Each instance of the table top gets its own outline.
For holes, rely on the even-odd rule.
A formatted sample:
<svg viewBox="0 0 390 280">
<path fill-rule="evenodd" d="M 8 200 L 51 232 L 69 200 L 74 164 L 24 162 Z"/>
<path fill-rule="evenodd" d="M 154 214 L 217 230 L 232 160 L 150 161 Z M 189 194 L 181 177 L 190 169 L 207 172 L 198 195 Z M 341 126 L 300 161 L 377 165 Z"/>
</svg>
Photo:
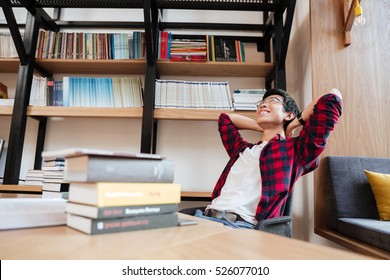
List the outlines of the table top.
<svg viewBox="0 0 390 280">
<path fill-rule="evenodd" d="M 296 259 L 300 260 L 313 259 L 347 259 L 351 260 L 362 259 L 371 259 L 366 256 L 338 249 L 313 244 L 251 229 L 234 229 L 215 222 L 179 213 L 179 217 L 196 220 L 199 224 L 193 225 L 172 227 L 95 235 L 88 235 L 66 226 L 59 226 L 32 228 L 0 231 L 0 259 L 5 260 L 53 259 L 58 260 L 67 259 L 78 260 L 87 259 L 91 260 L 108 259 L 118 260 L 123 259 L 156 259 L 167 260 L 178 259 L 182 260 L 197 259 L 213 259 L 217 260 L 226 259 Z M 25 197 L 28 195 L 8 194 L 0 194 L 0 199 L 6 197 Z"/>
<path fill-rule="evenodd" d="M 235 229 L 213 222 L 193 217 L 189 218 L 198 220 L 198 225 L 165 228 L 96 235 L 91 236 L 80 232 L 66 226 L 60 226 L 0 231 L 0 259 L 87 259 L 93 260 L 104 259 L 187 259 L 348 259 L 352 260 L 359 259 L 369 259 L 368 257 L 333 248 L 316 245 L 301 241 L 249 229 Z"/>
</svg>

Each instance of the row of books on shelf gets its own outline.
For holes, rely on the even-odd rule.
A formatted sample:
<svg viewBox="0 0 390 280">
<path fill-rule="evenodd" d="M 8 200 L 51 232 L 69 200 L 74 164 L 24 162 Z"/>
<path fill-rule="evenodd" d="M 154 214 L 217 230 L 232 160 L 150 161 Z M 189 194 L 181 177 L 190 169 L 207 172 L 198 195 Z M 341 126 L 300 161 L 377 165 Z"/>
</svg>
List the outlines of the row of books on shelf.
<svg viewBox="0 0 390 280">
<path fill-rule="evenodd" d="M 15 47 L 14 42 L 10 34 L 2 33 L 0 35 L 0 58 L 13 58 L 18 57 L 18 54 Z"/>
<path fill-rule="evenodd" d="M 85 77 L 64 77 L 62 81 L 57 81 L 43 77 L 34 76 L 32 83 L 29 106 L 52 106 L 75 107 L 109 107 L 113 108 L 130 107 L 143 107 L 142 90 L 142 83 L 140 78 L 124 77 L 105 77 L 101 78 Z"/>
<path fill-rule="evenodd" d="M 146 50 L 144 32 L 139 31 L 135 31 L 132 33 L 99 33 L 77 32 L 57 32 L 44 30 L 40 30 L 36 50 L 36 58 L 59 59 L 138 59 L 145 58 L 146 54 Z"/>
<path fill-rule="evenodd" d="M 25 205 L 17 205 L 20 209 L 19 214 L 28 208 L 31 219 L 25 221 L 14 211 L 6 211 L 10 201 L 0 201 L 0 212 L 0 216 L 7 216 L 4 222 L 0 222 L 0 229 L 55 225 L 63 224 L 87 234 L 98 234 L 178 226 L 179 222 L 177 211 L 181 193 L 180 184 L 174 183 L 174 166 L 172 161 L 159 155 L 143 154 L 82 148 L 71 148 L 66 150 L 46 151 L 42 153 L 43 163 L 41 175 L 45 178 L 53 178 L 50 174 L 62 171 L 61 187 L 65 181 L 68 189 L 57 188 L 49 191 L 68 194 L 66 199 L 33 199 L 29 205 L 29 201 L 24 201 Z M 13 219 L 8 218 L 13 215 Z M 42 204 L 38 205 L 40 200 Z"/>
<path fill-rule="evenodd" d="M 164 31 L 159 31 L 158 44 L 158 59 L 177 61 L 212 61 L 235 62 L 245 62 L 245 53 L 244 44 L 239 40 L 213 35 L 175 35 L 170 32 Z"/>
<path fill-rule="evenodd" d="M 264 89 L 236 89 L 231 95 L 229 84 L 229 82 L 216 82 L 194 81 L 170 80 L 156 80 L 155 95 L 155 108 L 197 109 L 224 110 L 257 110 L 255 103 L 262 99 L 266 90 Z"/>
<path fill-rule="evenodd" d="M 233 109 L 232 96 L 229 87 L 229 82 L 216 82 L 194 81 L 168 80 L 156 80 L 155 95 L 155 108 L 171 108 L 194 109 L 224 109 L 231 110 Z"/>
<path fill-rule="evenodd" d="M 52 106 L 75 107 L 109 107 L 116 108 L 125 107 L 134 108 L 143 106 L 142 89 L 142 84 L 140 78 L 124 77 L 102 78 L 80 77 L 64 77 L 62 81 L 58 81 L 41 77 L 34 76 L 33 78 L 29 106 Z M 232 95 L 230 89 L 229 82 L 190 81 L 178 80 L 165 80 L 157 79 L 155 87 L 155 108 L 229 110 L 256 110 L 255 103 L 262 99 L 266 89 L 235 89 Z M 12 99 L 0 98 L 0 105 L 13 105 L 1 102 Z M 0 88 L 5 88 L 6 93 L 6 86 L 2 87 L 0 82 Z M 2 95 L 6 97 L 9 95 Z"/>
<path fill-rule="evenodd" d="M 43 58 L 50 59 L 144 59 L 146 55 L 145 33 L 141 31 L 135 31 L 132 33 L 99 33 L 77 32 L 57 32 L 45 30 L 40 30 L 39 33 L 35 57 L 39 59 Z M 245 51 L 243 41 L 221 36 L 209 35 L 180 35 L 165 31 L 159 31 L 158 36 L 158 59 L 177 61 L 215 61 L 238 62 L 245 62 Z M 0 57 L 18 57 L 12 38 L 9 34 L 0 34 Z"/>
</svg>

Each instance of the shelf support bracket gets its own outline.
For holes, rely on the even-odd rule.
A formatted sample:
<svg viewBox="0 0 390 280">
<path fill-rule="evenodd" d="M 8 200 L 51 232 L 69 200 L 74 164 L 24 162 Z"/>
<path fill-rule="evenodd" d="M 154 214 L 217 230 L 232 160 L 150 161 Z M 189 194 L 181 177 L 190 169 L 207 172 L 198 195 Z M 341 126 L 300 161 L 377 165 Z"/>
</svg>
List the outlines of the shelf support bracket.
<svg viewBox="0 0 390 280">
<path fill-rule="evenodd" d="M 40 12 L 38 9 L 34 15 L 27 11 L 27 17 L 23 44 L 26 52 L 25 61 L 19 65 L 18 77 L 15 94 L 15 100 L 13 110 L 6 161 L 3 184 L 18 184 L 19 180 L 23 149 L 25 137 L 27 118 L 26 114 L 29 101 L 34 69 L 35 52 L 37 43 L 39 29 L 41 22 Z"/>
<path fill-rule="evenodd" d="M 351 43 L 351 32 L 353 24 L 355 17 L 354 10 L 357 1 L 361 2 L 361 0 L 352 0 L 351 4 L 349 6 L 349 1 L 345 0 L 341 0 L 342 4 L 343 24 L 343 42 L 345 47 L 349 46 Z"/>
</svg>

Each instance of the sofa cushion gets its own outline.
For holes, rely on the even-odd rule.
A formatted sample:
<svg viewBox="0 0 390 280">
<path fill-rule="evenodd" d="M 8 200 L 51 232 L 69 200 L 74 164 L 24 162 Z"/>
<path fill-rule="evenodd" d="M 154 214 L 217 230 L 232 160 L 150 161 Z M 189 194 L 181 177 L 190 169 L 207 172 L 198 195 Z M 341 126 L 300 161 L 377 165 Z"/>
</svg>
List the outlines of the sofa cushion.
<svg viewBox="0 0 390 280">
<path fill-rule="evenodd" d="M 365 170 L 365 173 L 374 194 L 380 218 L 380 220 L 390 220 L 390 174 L 386 174 L 374 172 L 369 171 Z"/>
<path fill-rule="evenodd" d="M 350 218 L 340 218 L 338 228 L 339 228 L 339 232 L 346 235 L 384 250 L 390 251 L 390 221 L 381 221 L 372 219 Z"/>
<path fill-rule="evenodd" d="M 370 185 L 364 173 L 364 169 L 381 173 L 390 173 L 390 158 L 351 157 L 345 156 L 329 156 L 327 159 L 329 180 L 327 188 L 327 224 L 329 227 L 337 230 L 338 224 L 337 218 L 358 218 L 375 219 L 379 220 L 379 214 L 376 206 L 376 202 Z"/>
</svg>

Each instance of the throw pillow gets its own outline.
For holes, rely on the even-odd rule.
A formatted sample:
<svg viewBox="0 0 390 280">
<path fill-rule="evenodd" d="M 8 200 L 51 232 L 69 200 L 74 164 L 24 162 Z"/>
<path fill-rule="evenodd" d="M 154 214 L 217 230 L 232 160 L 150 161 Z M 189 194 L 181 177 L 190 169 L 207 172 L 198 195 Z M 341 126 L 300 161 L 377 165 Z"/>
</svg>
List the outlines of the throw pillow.
<svg viewBox="0 0 390 280">
<path fill-rule="evenodd" d="M 390 220 L 390 174 L 385 174 L 364 170 L 374 195 L 376 202 L 380 218 L 380 220 Z"/>
</svg>

